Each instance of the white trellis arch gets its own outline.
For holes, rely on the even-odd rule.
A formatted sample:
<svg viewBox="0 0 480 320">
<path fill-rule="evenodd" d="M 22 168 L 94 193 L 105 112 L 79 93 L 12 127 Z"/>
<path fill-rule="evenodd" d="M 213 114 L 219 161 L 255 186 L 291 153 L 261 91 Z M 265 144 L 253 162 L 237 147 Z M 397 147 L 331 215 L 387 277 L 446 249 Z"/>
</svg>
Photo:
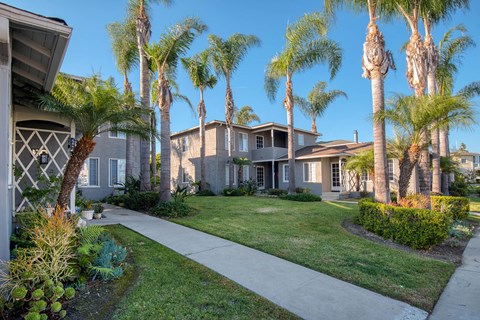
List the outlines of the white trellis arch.
<svg viewBox="0 0 480 320">
<path fill-rule="evenodd" d="M 26 187 L 38 187 L 37 175 L 41 174 L 46 176 L 53 175 L 57 177 L 62 175 L 70 154 L 68 148 L 68 140 L 72 135 L 70 131 L 60 131 L 45 129 L 17 126 L 15 129 L 14 161 L 16 172 L 20 173 L 14 177 L 14 198 L 15 210 L 16 212 L 33 207 L 28 198 L 21 196 Z M 48 165 L 38 165 L 33 149 L 45 150 L 49 154 L 50 158 Z"/>
</svg>

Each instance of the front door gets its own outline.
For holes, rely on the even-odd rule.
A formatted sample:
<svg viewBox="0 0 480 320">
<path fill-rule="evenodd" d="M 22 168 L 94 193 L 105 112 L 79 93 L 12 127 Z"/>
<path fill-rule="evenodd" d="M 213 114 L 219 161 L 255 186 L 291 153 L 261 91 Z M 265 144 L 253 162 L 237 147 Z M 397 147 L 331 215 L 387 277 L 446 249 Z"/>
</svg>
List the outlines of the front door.
<svg viewBox="0 0 480 320">
<path fill-rule="evenodd" d="M 340 179 L 340 170 L 339 163 L 331 163 L 331 191 L 340 191 L 341 184 Z"/>
<path fill-rule="evenodd" d="M 258 188 L 259 189 L 261 190 L 265 188 L 265 176 L 264 167 L 262 166 L 257 166 L 256 169 L 256 177 Z"/>
</svg>

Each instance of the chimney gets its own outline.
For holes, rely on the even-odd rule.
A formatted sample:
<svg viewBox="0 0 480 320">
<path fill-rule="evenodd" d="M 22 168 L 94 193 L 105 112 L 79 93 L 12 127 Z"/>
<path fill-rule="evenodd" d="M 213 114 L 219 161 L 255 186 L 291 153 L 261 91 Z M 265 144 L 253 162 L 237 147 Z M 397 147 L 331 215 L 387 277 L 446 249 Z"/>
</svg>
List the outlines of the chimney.
<svg viewBox="0 0 480 320">
<path fill-rule="evenodd" d="M 358 143 L 358 131 L 356 130 L 354 130 L 354 143 Z"/>
</svg>

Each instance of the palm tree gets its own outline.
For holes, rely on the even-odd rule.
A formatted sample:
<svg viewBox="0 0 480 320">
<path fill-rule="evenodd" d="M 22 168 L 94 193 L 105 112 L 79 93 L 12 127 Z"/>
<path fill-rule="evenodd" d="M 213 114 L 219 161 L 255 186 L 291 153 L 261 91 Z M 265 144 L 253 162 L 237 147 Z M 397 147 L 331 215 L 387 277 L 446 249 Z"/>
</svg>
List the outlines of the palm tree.
<svg viewBox="0 0 480 320">
<path fill-rule="evenodd" d="M 389 15 L 391 10 L 390 6 L 393 0 L 388 1 L 372 0 L 324 0 L 325 10 L 332 14 L 335 7 L 345 4 L 355 10 L 366 10 L 369 15 L 369 23 L 367 27 L 367 31 L 366 40 L 363 46 L 362 68 L 364 72 L 362 76 L 371 80 L 373 115 L 384 110 L 385 101 L 384 96 L 384 79 L 388 72 L 389 68 L 395 69 L 393 58 L 391 52 L 385 50 L 385 42 L 376 22 L 379 15 Z M 390 196 L 387 166 L 385 123 L 382 121 L 374 121 L 373 126 L 374 139 L 375 175 L 374 185 L 375 191 L 375 201 L 385 203 L 390 203 Z"/>
<path fill-rule="evenodd" d="M 390 108 L 376 115 L 377 119 L 386 120 L 392 124 L 399 135 L 407 139 L 400 142 L 403 147 L 403 154 L 396 155 L 399 159 L 400 170 L 399 179 L 399 199 L 406 196 L 410 180 L 413 170 L 420 160 L 422 151 L 428 149 L 428 143 L 425 143 L 424 138 L 425 134 L 432 130 L 449 126 L 467 127 L 475 123 L 475 113 L 470 102 L 462 96 L 420 96 L 422 97 L 397 95 L 389 101 Z"/>
<path fill-rule="evenodd" d="M 206 190 L 206 179 L 205 156 L 205 148 L 206 144 L 205 139 L 205 127 L 206 109 L 204 99 L 204 91 L 208 88 L 213 88 L 217 82 L 216 76 L 212 75 L 210 70 L 209 53 L 207 49 L 191 58 L 183 58 L 181 59 L 183 66 L 188 73 L 194 87 L 200 91 L 200 100 L 198 104 L 197 109 L 199 120 L 199 133 L 201 145 L 200 146 L 200 190 Z"/>
<path fill-rule="evenodd" d="M 158 43 L 152 44 L 145 48 L 145 52 L 152 63 L 152 67 L 156 72 L 158 76 L 157 85 L 157 103 L 160 110 L 161 122 L 161 158 L 160 193 L 160 201 L 166 202 L 170 201 L 170 179 L 171 175 L 170 168 L 171 155 L 170 134 L 170 108 L 173 101 L 173 96 L 171 90 L 171 81 L 174 77 L 179 59 L 188 50 L 196 35 L 205 31 L 207 27 L 197 18 L 188 18 L 183 21 L 173 26 L 165 33 L 161 35 Z"/>
<path fill-rule="evenodd" d="M 240 187 L 243 182 L 243 170 L 244 166 L 248 166 L 252 164 L 252 161 L 249 159 L 247 158 L 235 157 L 233 159 L 233 163 L 238 166 L 237 174 L 237 178 L 238 184 Z"/>
<path fill-rule="evenodd" d="M 361 190 L 360 189 L 360 178 L 362 174 L 367 173 L 370 177 L 371 180 L 374 180 L 375 173 L 374 168 L 375 168 L 374 163 L 374 155 L 373 150 L 368 150 L 359 153 L 352 157 L 348 159 L 344 169 L 352 171 L 355 173 L 357 191 Z M 363 191 L 366 191 L 366 180 L 363 187 Z"/>
<path fill-rule="evenodd" d="M 317 64 L 326 62 L 330 72 L 330 77 L 333 78 L 340 68 L 342 60 L 342 51 L 339 45 L 330 39 L 326 38 L 329 22 L 326 16 L 319 13 L 306 14 L 293 24 L 288 26 L 286 32 L 286 46 L 282 52 L 273 57 L 267 67 L 265 79 L 265 89 L 269 99 L 273 102 L 279 86 L 279 82 L 281 78 L 286 77 L 286 89 L 284 102 L 284 106 L 287 112 L 288 137 L 289 186 L 288 190 L 291 194 L 295 193 L 295 180 L 294 119 L 293 115 L 294 103 L 292 78 L 295 73 L 301 72 L 311 68 Z"/>
<path fill-rule="evenodd" d="M 453 89 L 454 79 L 462 60 L 464 54 L 467 49 L 475 46 L 475 43 L 471 37 L 466 34 L 467 30 L 463 25 L 459 25 L 448 30 L 444 35 L 438 46 L 438 65 L 436 71 L 436 81 L 438 94 L 445 96 L 453 94 Z M 439 136 L 439 142 L 440 146 L 439 151 L 440 156 L 446 158 L 450 156 L 449 147 L 449 130 L 447 126 L 446 128 L 440 129 Z M 441 193 L 448 195 L 449 181 L 449 174 L 446 172 L 442 172 Z M 463 34 L 458 37 L 453 37 L 456 32 L 460 32 Z"/>
<path fill-rule="evenodd" d="M 300 110 L 304 113 L 304 115 L 311 118 L 311 131 L 317 134 L 316 118 L 321 117 L 324 113 L 330 104 L 337 98 L 341 96 L 347 98 L 346 93 L 340 90 L 325 91 L 327 84 L 326 82 L 319 81 L 313 88 L 309 93 L 307 99 L 305 99 L 299 96 L 294 96 L 294 103 L 299 106 Z"/>
<path fill-rule="evenodd" d="M 153 3 L 160 3 L 166 6 L 173 4 L 173 0 L 129 0 L 128 10 L 129 12 L 129 19 L 135 21 L 136 29 L 137 47 L 140 63 L 140 99 L 142 108 L 146 109 L 150 109 L 150 84 L 151 78 L 150 74 L 148 58 L 146 54 L 145 49 L 150 40 L 151 32 L 151 26 L 148 7 Z M 149 140 L 140 140 L 140 169 L 141 191 L 151 190 L 150 177 L 150 156 L 149 151 L 150 147 Z M 145 121 L 150 121 L 149 115 L 145 115 Z"/>
<path fill-rule="evenodd" d="M 250 106 L 246 105 L 239 109 L 235 107 L 234 108 L 234 118 L 233 122 L 236 124 L 240 125 L 244 125 L 246 126 L 255 121 L 260 123 L 260 119 L 256 113 L 255 115 L 254 109 Z"/>
<path fill-rule="evenodd" d="M 71 193 L 77 180 L 83 164 L 95 147 L 94 137 L 113 128 L 117 131 L 137 135 L 143 137 L 148 136 L 150 131 L 149 124 L 141 121 L 142 111 L 137 108 L 125 108 L 125 105 L 133 105 L 132 97 L 121 95 L 111 78 L 103 82 L 97 75 L 77 81 L 59 74 L 51 94 L 43 94 L 40 98 L 40 104 L 43 109 L 55 112 L 75 123 L 77 132 L 81 133 L 80 137 L 67 163 L 56 206 L 55 213 L 66 207 Z"/>
<path fill-rule="evenodd" d="M 136 30 L 134 20 L 127 20 L 123 22 L 115 22 L 108 25 L 107 28 L 110 36 L 112 49 L 116 62 L 116 66 L 118 70 L 124 77 L 124 96 L 133 95 L 131 84 L 129 81 L 128 74 L 134 66 L 138 65 L 138 52 L 136 44 Z M 131 134 L 127 134 L 126 141 L 126 163 L 125 174 L 126 178 L 133 176 L 134 154 L 134 138 Z"/>
<path fill-rule="evenodd" d="M 233 187 L 234 172 L 233 155 L 233 128 L 234 106 L 233 94 L 231 88 L 231 79 L 233 75 L 246 55 L 250 47 L 260 45 L 260 41 L 255 35 L 246 35 L 237 33 L 224 40 L 216 35 L 209 35 L 209 48 L 213 64 L 218 76 L 225 76 L 226 84 L 225 109 L 225 114 L 227 126 L 228 144 L 229 172 L 229 188 Z"/>
</svg>

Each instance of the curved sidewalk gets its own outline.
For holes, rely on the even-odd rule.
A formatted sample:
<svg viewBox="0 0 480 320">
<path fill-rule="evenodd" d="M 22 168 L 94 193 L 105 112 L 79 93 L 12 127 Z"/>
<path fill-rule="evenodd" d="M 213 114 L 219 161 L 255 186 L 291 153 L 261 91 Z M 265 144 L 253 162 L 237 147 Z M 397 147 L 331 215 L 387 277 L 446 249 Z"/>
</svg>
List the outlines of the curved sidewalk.
<svg viewBox="0 0 480 320">
<path fill-rule="evenodd" d="M 405 303 L 384 296 L 290 262 L 245 246 L 183 226 L 134 211 L 112 206 L 108 206 L 104 213 L 106 218 L 97 221 L 93 220 L 94 224 L 121 224 L 207 267 L 232 280 L 299 316 L 305 319 L 331 319 L 340 320 L 344 319 L 369 320 L 418 320 L 427 318 L 428 313 Z"/>
</svg>

